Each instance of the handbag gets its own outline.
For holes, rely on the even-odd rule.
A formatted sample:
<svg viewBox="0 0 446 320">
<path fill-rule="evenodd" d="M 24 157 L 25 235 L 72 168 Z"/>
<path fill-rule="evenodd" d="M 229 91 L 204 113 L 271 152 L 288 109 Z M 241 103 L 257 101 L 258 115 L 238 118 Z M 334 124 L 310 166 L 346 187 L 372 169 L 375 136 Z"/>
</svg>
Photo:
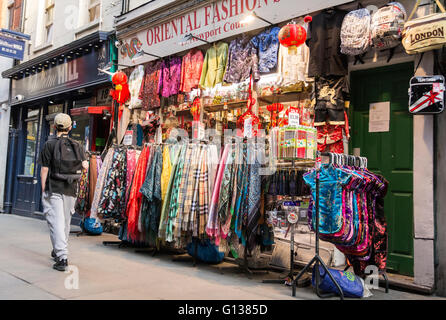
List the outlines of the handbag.
<svg viewBox="0 0 446 320">
<path fill-rule="evenodd" d="M 446 11 L 442 4 L 437 0 L 435 0 L 442 13 L 436 13 L 417 18 L 412 20 L 412 18 L 421 2 L 421 0 L 417 0 L 413 10 L 404 26 L 402 43 L 408 55 L 409 54 L 414 54 L 441 48 L 446 44 L 446 37 L 445 33 L 446 29 Z"/>
<path fill-rule="evenodd" d="M 409 112 L 413 114 L 437 114 L 443 112 L 444 108 L 445 86 L 445 78 L 441 75 L 436 75 L 432 76 L 416 76 L 410 79 L 409 100 Z"/>
<path fill-rule="evenodd" d="M 101 223 L 97 221 L 93 218 L 85 218 L 83 222 L 82 220 L 80 226 L 86 233 L 93 235 L 98 235 L 102 234 L 103 230 Z"/>
<path fill-rule="evenodd" d="M 345 297 L 358 298 L 362 298 L 364 294 L 364 285 L 361 278 L 357 276 L 353 273 L 348 271 L 342 271 L 328 268 L 331 274 L 341 288 Z M 336 286 L 333 282 L 330 277 L 322 266 L 319 266 L 320 281 L 319 286 L 319 290 L 329 293 L 340 294 Z M 315 283 L 316 271 L 317 268 L 313 268 L 312 279 L 312 284 L 314 288 L 316 285 Z"/>
</svg>

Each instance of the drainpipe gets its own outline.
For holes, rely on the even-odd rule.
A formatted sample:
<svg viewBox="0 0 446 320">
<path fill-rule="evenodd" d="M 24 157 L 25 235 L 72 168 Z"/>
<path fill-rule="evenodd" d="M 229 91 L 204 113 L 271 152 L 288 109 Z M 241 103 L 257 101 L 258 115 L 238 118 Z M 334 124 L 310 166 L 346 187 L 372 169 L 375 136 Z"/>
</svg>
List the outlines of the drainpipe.
<svg viewBox="0 0 446 320">
<path fill-rule="evenodd" d="M 7 179 L 5 181 L 4 200 L 3 209 L 5 213 L 10 214 L 12 210 L 12 194 L 13 186 L 15 175 L 15 164 L 16 162 L 14 158 L 16 154 L 16 147 L 18 134 L 16 128 L 10 128 L 8 136 L 9 138 L 6 152 L 7 156 L 7 162 L 6 175 Z M 11 118 L 12 108 L 11 102 L 12 88 L 12 77 L 9 82 L 9 95 L 8 104 L 11 109 L 9 113 Z"/>
</svg>

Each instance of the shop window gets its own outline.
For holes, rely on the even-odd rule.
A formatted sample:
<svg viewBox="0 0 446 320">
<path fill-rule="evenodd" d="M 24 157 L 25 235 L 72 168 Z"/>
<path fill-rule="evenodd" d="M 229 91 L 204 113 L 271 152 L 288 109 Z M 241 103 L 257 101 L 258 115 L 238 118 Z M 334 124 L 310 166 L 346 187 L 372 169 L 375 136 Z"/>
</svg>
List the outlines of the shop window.
<svg viewBox="0 0 446 320">
<path fill-rule="evenodd" d="M 49 136 L 56 135 L 55 129 L 54 126 L 54 119 L 57 114 L 63 112 L 63 104 L 59 104 L 55 105 L 49 105 L 48 108 L 48 114 L 46 117 L 47 123 L 48 121 L 49 132 Z"/>
<path fill-rule="evenodd" d="M 83 147 L 85 151 L 89 150 L 89 141 L 90 119 L 88 115 L 82 115 L 80 116 L 72 116 L 73 126 L 72 124 L 72 129 L 70 133 L 71 138 L 76 141 L 80 143 Z"/>
<path fill-rule="evenodd" d="M 99 20 L 100 14 L 100 0 L 88 0 L 89 21 L 89 22 L 93 22 Z"/>
<path fill-rule="evenodd" d="M 45 43 L 49 44 L 52 40 L 53 26 L 54 18 L 54 14 L 55 0 L 46 0 L 45 7 Z"/>
<path fill-rule="evenodd" d="M 38 130 L 39 124 L 38 118 L 39 110 L 30 110 L 28 113 L 28 117 L 25 121 L 26 131 L 26 135 L 25 158 L 23 170 L 23 175 L 34 176 L 35 170 L 35 161 L 37 148 L 38 136 Z"/>
<path fill-rule="evenodd" d="M 8 28 L 9 30 L 20 31 L 21 19 L 21 12 L 22 0 L 16 0 L 12 1 L 9 1 L 8 8 L 8 17 L 9 19 L 8 24 Z"/>
</svg>

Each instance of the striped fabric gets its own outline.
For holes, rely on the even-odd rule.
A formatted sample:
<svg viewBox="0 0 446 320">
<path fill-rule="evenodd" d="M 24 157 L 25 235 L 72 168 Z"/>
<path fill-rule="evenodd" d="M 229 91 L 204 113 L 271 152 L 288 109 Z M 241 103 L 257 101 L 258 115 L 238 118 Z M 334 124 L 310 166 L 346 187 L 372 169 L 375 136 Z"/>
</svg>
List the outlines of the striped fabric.
<svg viewBox="0 0 446 320">
<path fill-rule="evenodd" d="M 203 150 L 203 155 L 201 161 L 201 167 L 199 181 L 199 206 L 198 210 L 199 214 L 198 235 L 200 237 L 205 237 L 205 229 L 207 221 L 209 210 L 209 194 L 208 177 L 207 154 L 207 150 L 205 147 Z"/>
</svg>

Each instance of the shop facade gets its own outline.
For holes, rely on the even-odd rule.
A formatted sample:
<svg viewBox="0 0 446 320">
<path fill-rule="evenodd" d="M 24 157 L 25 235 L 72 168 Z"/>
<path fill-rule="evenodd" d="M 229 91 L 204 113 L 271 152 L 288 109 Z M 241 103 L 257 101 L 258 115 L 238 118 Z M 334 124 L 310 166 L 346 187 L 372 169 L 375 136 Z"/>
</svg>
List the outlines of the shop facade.
<svg viewBox="0 0 446 320">
<path fill-rule="evenodd" d="M 113 57 L 112 32 L 96 32 L 57 49 L 27 61 L 4 72 L 2 77 L 8 77 L 12 80 L 11 97 L 11 126 L 9 134 L 9 147 L 6 184 L 5 212 L 37 217 L 42 215 L 40 181 L 40 168 L 37 162 L 39 153 L 48 137 L 55 134 L 54 119 L 57 113 L 64 112 L 72 115 L 73 123 L 72 138 L 82 144 L 86 152 L 101 152 L 110 131 L 110 116 L 112 102 L 108 95 L 111 88 L 109 75 L 97 69 L 110 68 Z"/>
<path fill-rule="evenodd" d="M 357 63 L 350 57 L 348 64 L 348 78 L 350 85 L 350 105 L 347 110 L 351 139 L 344 138 L 344 153 L 367 157 L 369 168 L 384 175 L 389 181 L 390 188 L 386 200 L 386 215 L 389 227 L 388 270 L 414 278 L 412 284 L 427 292 L 435 290 L 435 229 L 434 168 L 435 164 L 434 131 L 434 117 L 430 115 L 411 115 L 407 109 L 409 79 L 415 75 L 430 75 L 434 73 L 432 53 L 426 53 L 417 69 L 420 55 L 407 55 L 400 45 L 389 60 L 389 51 L 371 50 L 362 57 L 363 63 Z M 193 48 L 198 48 L 206 52 L 213 44 L 228 43 L 246 32 L 251 35 L 258 34 L 270 27 L 266 21 L 281 27 L 291 20 L 308 15 L 313 16 L 329 8 L 351 11 L 357 8 L 358 4 L 347 1 L 313 1 L 303 5 L 297 1 L 286 0 L 274 1 L 198 1 L 168 1 L 164 4 L 155 2 L 140 6 L 120 16 L 116 25 L 117 38 L 120 42 L 119 53 L 119 63 L 132 68 L 173 55 L 183 55 Z M 376 132 L 370 128 L 370 105 L 376 103 L 388 103 L 389 109 L 388 129 Z M 206 93 L 201 92 L 204 114 L 240 108 L 237 102 L 215 103 L 215 94 L 206 100 Z M 192 119 L 189 109 L 183 114 L 181 108 L 170 108 L 169 104 L 154 109 L 164 122 L 173 115 L 181 124 Z M 289 97 L 272 98 L 259 96 L 257 90 L 255 110 L 257 115 L 266 114 L 268 104 L 289 102 Z M 211 124 L 218 132 L 231 127 L 230 123 L 220 124 L 219 115 L 215 115 L 216 124 Z M 378 8 L 388 3 L 384 1 L 361 1 L 363 7 L 372 6 Z M 401 1 L 408 15 L 414 7 L 416 1 Z M 244 17 L 253 10 L 261 19 L 256 18 L 250 23 L 244 22 Z M 420 6 L 416 14 L 424 16 L 433 6 Z"/>
</svg>

